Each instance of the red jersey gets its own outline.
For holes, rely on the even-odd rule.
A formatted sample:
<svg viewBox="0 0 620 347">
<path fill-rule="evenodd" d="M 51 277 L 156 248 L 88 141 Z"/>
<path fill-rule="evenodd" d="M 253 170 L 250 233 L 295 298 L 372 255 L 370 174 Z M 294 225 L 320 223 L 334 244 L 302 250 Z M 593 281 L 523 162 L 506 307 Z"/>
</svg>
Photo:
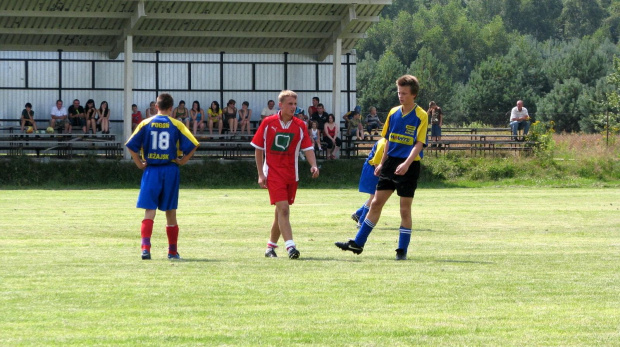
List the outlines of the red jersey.
<svg viewBox="0 0 620 347">
<path fill-rule="evenodd" d="M 265 159 L 263 167 L 263 172 L 265 176 L 281 180 L 285 182 L 295 182 L 299 180 L 298 173 L 298 160 L 300 149 L 304 151 L 313 149 L 312 141 L 308 135 L 306 125 L 301 119 L 294 117 L 285 125 L 280 118 L 280 111 L 276 114 L 268 117 L 262 121 L 253 138 L 251 145 L 258 149 L 263 150 L 265 154 Z"/>
</svg>

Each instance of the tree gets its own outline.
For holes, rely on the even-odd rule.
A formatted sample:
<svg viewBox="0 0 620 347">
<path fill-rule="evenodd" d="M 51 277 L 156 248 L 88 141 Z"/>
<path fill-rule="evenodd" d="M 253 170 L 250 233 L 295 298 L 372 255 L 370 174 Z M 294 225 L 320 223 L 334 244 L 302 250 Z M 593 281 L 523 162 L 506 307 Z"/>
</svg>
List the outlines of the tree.
<svg viewBox="0 0 620 347">
<path fill-rule="evenodd" d="M 393 52 L 387 50 L 375 64 L 369 64 L 363 67 L 365 76 L 363 77 L 368 80 L 366 87 L 358 95 L 362 109 L 367 109 L 371 106 L 375 106 L 380 111 L 386 112 L 392 107 L 399 104 L 395 84 L 396 80 L 406 72 L 406 68 L 400 61 Z M 368 71 L 369 67 L 372 70 Z"/>
<path fill-rule="evenodd" d="M 579 38 L 584 36 L 593 34 L 604 19 L 605 12 L 597 0 L 564 0 L 563 8 L 559 18 L 562 35 L 566 39 L 575 38 Z"/>
<path fill-rule="evenodd" d="M 584 125 L 591 127 L 590 131 L 597 132 L 601 132 L 606 131 L 608 126 L 611 132 L 616 133 L 620 130 L 620 58 L 614 56 L 613 70 L 605 80 L 607 82 L 603 98 L 597 100 L 598 94 L 590 97 L 593 103 L 600 105 L 600 112 L 588 118 Z M 607 123 L 609 119 L 609 125 Z"/>
<path fill-rule="evenodd" d="M 538 103 L 538 112 L 536 116 L 537 120 L 550 121 L 554 121 L 556 131 L 561 132 L 576 132 L 580 131 L 580 121 L 584 116 L 579 107 L 580 102 L 583 102 L 583 95 L 584 85 L 576 78 L 569 78 L 562 82 L 556 82 L 551 92 L 544 96 Z"/>
<path fill-rule="evenodd" d="M 443 106 L 448 104 L 452 94 L 452 80 L 449 75 L 447 66 L 436 58 L 428 48 L 422 48 L 418 55 L 417 59 L 410 65 L 408 73 L 417 77 L 420 83 L 420 91 L 416 99 L 418 103 L 424 108 L 431 101 L 436 101 L 441 105 L 445 113 L 450 108 Z"/>
</svg>

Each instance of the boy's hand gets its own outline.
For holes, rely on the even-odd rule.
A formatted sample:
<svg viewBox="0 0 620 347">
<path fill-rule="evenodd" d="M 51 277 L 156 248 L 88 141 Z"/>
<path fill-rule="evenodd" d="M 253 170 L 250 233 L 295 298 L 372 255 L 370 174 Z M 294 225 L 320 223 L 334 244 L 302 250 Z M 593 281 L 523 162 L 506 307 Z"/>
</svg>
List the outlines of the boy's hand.
<svg viewBox="0 0 620 347">
<path fill-rule="evenodd" d="M 314 166 L 312 167 L 311 168 L 312 178 L 317 178 L 319 175 L 319 171 L 318 167 Z"/>
<path fill-rule="evenodd" d="M 374 175 L 378 177 L 379 176 L 380 176 L 382 165 L 383 164 L 377 164 L 375 168 Z"/>
<path fill-rule="evenodd" d="M 261 188 L 267 188 L 267 178 L 265 176 L 261 175 L 258 179 L 258 183 Z"/>
<path fill-rule="evenodd" d="M 398 166 L 395 171 L 395 175 L 403 175 L 407 172 L 410 165 L 411 164 L 407 164 L 407 162 L 404 162 L 399 165 Z"/>
</svg>

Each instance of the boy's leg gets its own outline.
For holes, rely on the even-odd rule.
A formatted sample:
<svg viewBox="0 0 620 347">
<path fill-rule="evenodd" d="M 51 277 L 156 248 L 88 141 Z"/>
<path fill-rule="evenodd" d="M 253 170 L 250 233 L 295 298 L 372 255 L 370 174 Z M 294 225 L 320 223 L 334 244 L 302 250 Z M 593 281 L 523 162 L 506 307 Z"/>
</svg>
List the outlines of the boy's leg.
<svg viewBox="0 0 620 347">
<path fill-rule="evenodd" d="M 175 209 L 165 211 L 167 223 L 166 227 L 166 231 L 169 245 L 169 252 L 168 250 L 169 258 L 173 256 L 178 256 L 177 247 L 179 228 L 177 222 L 176 213 L 176 209 Z"/>
<path fill-rule="evenodd" d="M 374 198 L 374 194 L 370 194 L 370 198 L 365 202 L 362 213 L 360 217 L 360 223 L 362 220 L 363 222 L 366 217 L 370 208 L 370 204 L 371 202 Z"/>
<path fill-rule="evenodd" d="M 278 257 L 274 250 L 278 247 L 277 243 L 281 235 L 279 227 L 278 218 L 277 207 L 274 213 L 274 219 L 270 233 L 270 237 L 268 241 L 267 246 L 265 253 L 265 257 Z"/>
<path fill-rule="evenodd" d="M 402 254 L 401 259 L 404 260 L 406 256 L 411 237 L 412 219 L 411 213 L 411 209 L 413 198 L 407 197 L 400 197 L 400 206 L 401 224 L 399 230 L 399 239 L 397 253 L 397 257 Z"/>
<path fill-rule="evenodd" d="M 362 223 L 362 224 L 354 240 L 357 245 L 361 247 L 364 247 L 368 237 L 378 222 L 382 211 L 383 207 L 391 195 L 392 195 L 393 191 L 389 190 L 380 190 L 376 191 L 375 195 L 371 203 L 369 211 Z"/>
<path fill-rule="evenodd" d="M 144 260 L 151 259 L 150 253 L 151 243 L 150 241 L 152 234 L 154 219 L 156 214 L 156 210 L 146 209 L 145 212 L 145 216 L 142 222 L 141 227 L 141 239 L 142 259 Z"/>
</svg>

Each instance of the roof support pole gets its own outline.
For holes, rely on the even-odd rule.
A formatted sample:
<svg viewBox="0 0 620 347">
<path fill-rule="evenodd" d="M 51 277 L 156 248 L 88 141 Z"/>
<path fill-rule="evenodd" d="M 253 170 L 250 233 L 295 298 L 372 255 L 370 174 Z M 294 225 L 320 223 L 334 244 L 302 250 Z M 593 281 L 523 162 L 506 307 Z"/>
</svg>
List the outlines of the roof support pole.
<svg viewBox="0 0 620 347">
<path fill-rule="evenodd" d="M 332 82 L 333 80 L 332 103 L 333 113 L 335 118 L 335 122 L 338 128 L 340 128 L 341 120 L 341 85 L 342 67 L 341 63 L 342 57 L 342 38 L 335 38 L 333 45 L 333 66 L 332 73 L 333 71 Z M 343 134 L 340 134 L 341 139 L 342 138 Z"/>
<path fill-rule="evenodd" d="M 133 35 L 127 35 L 125 39 L 124 60 L 124 98 L 123 111 L 123 142 L 122 140 L 124 155 L 124 159 L 131 159 L 129 152 L 124 144 L 129 138 L 132 132 L 131 126 L 132 122 L 131 119 L 133 99 Z"/>
</svg>

